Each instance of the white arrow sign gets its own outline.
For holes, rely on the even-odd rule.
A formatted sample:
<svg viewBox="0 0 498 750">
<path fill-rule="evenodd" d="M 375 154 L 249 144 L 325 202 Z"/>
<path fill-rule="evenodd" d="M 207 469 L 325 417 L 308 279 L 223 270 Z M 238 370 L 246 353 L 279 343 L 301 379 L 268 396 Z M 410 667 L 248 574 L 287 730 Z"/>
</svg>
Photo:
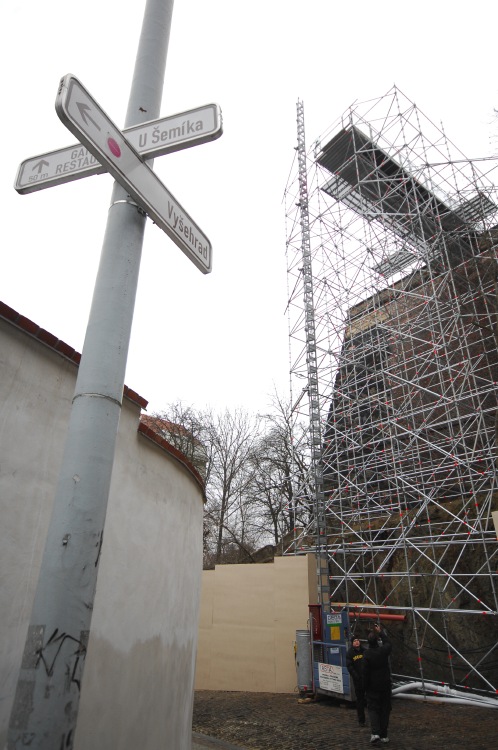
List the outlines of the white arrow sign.
<svg viewBox="0 0 498 750">
<path fill-rule="evenodd" d="M 220 137 L 222 133 L 222 121 L 220 107 L 214 103 L 164 118 L 148 122 L 122 130 L 128 141 L 143 158 L 149 159 L 169 153 L 205 143 Z M 16 191 L 22 194 L 29 193 L 89 176 L 104 173 L 108 170 L 80 143 L 65 148 L 28 158 L 20 164 L 14 185 Z"/>
<path fill-rule="evenodd" d="M 76 77 L 69 74 L 61 79 L 56 100 L 56 111 L 63 123 L 126 190 L 158 226 L 163 229 L 177 245 L 203 273 L 209 273 L 212 268 L 212 245 L 200 229 L 154 173 L 144 162 L 124 135 L 110 119 Z"/>
</svg>

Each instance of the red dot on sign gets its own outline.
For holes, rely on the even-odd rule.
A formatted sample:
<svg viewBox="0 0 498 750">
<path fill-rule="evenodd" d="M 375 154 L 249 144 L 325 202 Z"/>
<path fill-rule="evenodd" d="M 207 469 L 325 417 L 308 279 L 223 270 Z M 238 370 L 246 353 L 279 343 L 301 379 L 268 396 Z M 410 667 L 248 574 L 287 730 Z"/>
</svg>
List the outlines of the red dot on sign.
<svg viewBox="0 0 498 750">
<path fill-rule="evenodd" d="M 121 156 L 121 151 L 119 146 L 117 142 L 111 137 L 109 137 L 107 141 L 108 146 L 111 152 L 114 156 L 119 157 Z"/>
</svg>

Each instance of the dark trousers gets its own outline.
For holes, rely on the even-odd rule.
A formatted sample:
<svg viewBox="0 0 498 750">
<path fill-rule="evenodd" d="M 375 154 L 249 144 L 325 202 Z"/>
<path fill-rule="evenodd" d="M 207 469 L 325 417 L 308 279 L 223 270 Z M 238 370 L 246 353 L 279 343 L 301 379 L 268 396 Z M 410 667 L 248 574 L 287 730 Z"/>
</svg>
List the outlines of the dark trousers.
<svg viewBox="0 0 498 750">
<path fill-rule="evenodd" d="M 391 690 L 376 692 L 367 691 L 367 703 L 371 728 L 372 735 L 378 735 L 382 738 L 387 737 L 389 717 L 391 710 Z"/>
<path fill-rule="evenodd" d="M 362 682 L 355 680 L 353 680 L 355 690 L 356 704 L 356 709 L 359 723 L 364 725 L 365 721 L 365 711 L 366 699 L 365 690 Z"/>
</svg>

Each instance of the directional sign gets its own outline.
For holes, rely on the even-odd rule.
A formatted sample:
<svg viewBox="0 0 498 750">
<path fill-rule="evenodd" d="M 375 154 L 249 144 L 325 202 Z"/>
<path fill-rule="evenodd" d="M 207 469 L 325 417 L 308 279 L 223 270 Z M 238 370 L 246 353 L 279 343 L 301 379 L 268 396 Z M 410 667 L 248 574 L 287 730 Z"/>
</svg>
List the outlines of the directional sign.
<svg viewBox="0 0 498 750">
<path fill-rule="evenodd" d="M 56 100 L 56 111 L 62 121 L 95 158 L 103 165 L 156 224 L 164 231 L 203 273 L 210 273 L 212 266 L 212 245 L 196 224 L 148 166 L 124 135 L 110 119 L 76 77 L 69 74 L 61 79 Z"/>
<path fill-rule="evenodd" d="M 168 117 L 152 121 L 123 130 L 128 141 L 145 159 L 149 159 L 204 143 L 219 138 L 222 133 L 222 122 L 220 106 L 213 104 L 209 104 L 204 106 Z M 19 193 L 25 194 L 92 175 L 106 173 L 106 169 L 81 143 L 26 159 L 19 167 L 14 186 Z"/>
</svg>

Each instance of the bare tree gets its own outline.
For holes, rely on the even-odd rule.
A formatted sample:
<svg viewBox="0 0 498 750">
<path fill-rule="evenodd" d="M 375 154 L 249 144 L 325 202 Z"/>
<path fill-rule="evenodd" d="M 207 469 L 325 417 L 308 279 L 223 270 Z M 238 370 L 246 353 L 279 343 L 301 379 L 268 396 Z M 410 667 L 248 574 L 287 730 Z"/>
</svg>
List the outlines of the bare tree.
<svg viewBox="0 0 498 750">
<path fill-rule="evenodd" d="M 303 516 L 307 514 L 309 503 L 302 505 L 302 488 L 307 484 L 308 468 L 303 447 L 307 434 L 305 426 L 297 424 L 288 403 L 276 394 L 272 401 L 272 411 L 261 418 L 261 426 L 260 437 L 251 458 L 253 465 L 251 493 L 254 505 L 254 514 L 267 535 L 271 537 L 274 544 L 278 545 L 286 534 L 294 529 L 297 523 L 305 522 Z"/>
<path fill-rule="evenodd" d="M 224 543 L 233 543 L 249 552 L 254 546 L 254 540 L 251 536 L 248 520 L 250 513 L 248 490 L 252 479 L 253 467 L 250 461 L 257 435 L 257 424 L 255 419 L 242 410 L 237 410 L 232 413 L 227 410 L 219 415 L 210 415 L 210 444 L 213 458 L 207 491 L 207 503 L 206 514 L 212 528 L 216 530 L 216 539 L 213 554 L 215 563 L 220 563 L 223 559 Z"/>
<path fill-rule="evenodd" d="M 278 545 L 287 532 L 293 530 L 297 523 L 305 522 L 304 515 L 307 511 L 298 489 L 304 487 L 308 473 L 304 453 L 295 447 L 296 429 L 302 438 L 305 434 L 304 428 L 295 425 L 288 404 L 275 396 L 272 405 L 272 412 L 263 416 L 255 417 L 240 409 L 217 414 L 209 410 L 199 410 L 178 402 L 170 404 L 164 412 L 143 419 L 152 427 L 188 457 L 206 480 L 206 502 L 204 520 L 204 568 L 227 562 L 253 562 L 255 550 L 270 543 Z"/>
<path fill-rule="evenodd" d="M 207 483 L 208 480 L 211 462 L 211 456 L 209 452 L 209 427 L 204 413 L 191 406 L 186 406 L 180 401 L 170 403 L 164 412 L 156 413 L 150 416 L 142 416 L 142 421 L 184 454 L 199 472 Z"/>
<path fill-rule="evenodd" d="M 250 521 L 250 510 L 247 489 L 253 469 L 248 459 L 251 454 L 257 433 L 256 425 L 257 420 L 241 410 L 216 414 L 209 410 L 199 410 L 175 401 L 163 412 L 143 418 L 147 424 L 185 454 L 206 480 L 206 501 L 204 521 L 204 565 L 210 567 L 218 563 L 230 561 L 235 562 L 250 560 L 256 544 L 254 525 Z"/>
</svg>

